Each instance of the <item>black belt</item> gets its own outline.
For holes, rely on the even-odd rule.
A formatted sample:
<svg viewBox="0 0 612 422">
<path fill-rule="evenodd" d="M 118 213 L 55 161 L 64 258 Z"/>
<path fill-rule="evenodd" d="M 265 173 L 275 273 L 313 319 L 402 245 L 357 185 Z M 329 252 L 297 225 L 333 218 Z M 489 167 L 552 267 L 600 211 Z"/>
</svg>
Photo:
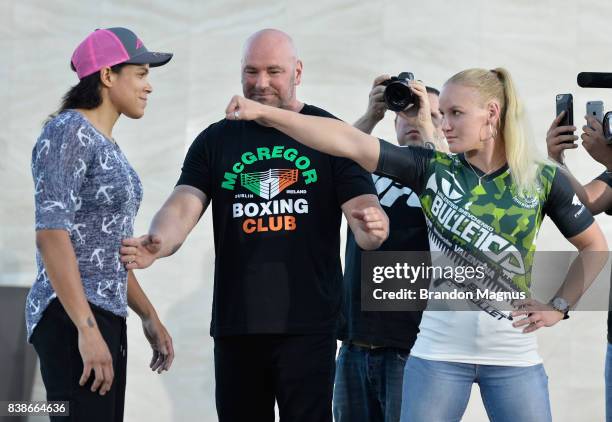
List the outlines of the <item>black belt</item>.
<svg viewBox="0 0 612 422">
<path fill-rule="evenodd" d="M 370 343 L 365 343 L 353 341 L 348 341 L 347 344 L 352 346 L 356 346 L 362 348 L 364 348 L 370 350 L 374 350 L 384 348 L 388 346 L 386 346 L 369 344 Z"/>
</svg>

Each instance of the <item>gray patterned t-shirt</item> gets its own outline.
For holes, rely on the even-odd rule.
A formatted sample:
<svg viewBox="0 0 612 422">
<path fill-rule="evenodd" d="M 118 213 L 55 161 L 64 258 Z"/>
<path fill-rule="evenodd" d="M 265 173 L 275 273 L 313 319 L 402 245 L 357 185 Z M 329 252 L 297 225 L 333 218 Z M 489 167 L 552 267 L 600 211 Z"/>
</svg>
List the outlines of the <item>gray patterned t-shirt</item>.
<svg viewBox="0 0 612 422">
<path fill-rule="evenodd" d="M 119 249 L 123 238 L 132 236 L 134 220 L 142 197 L 142 186 L 138 176 L 118 146 L 95 129 L 83 115 L 68 109 L 46 124 L 32 151 L 32 171 L 35 188 L 35 230 L 54 229 L 63 229 L 69 232 L 76 257 L 86 297 L 89 302 L 120 316 L 127 316 L 127 271 L 120 261 Z M 27 298 L 25 310 L 28 340 L 47 306 L 56 296 L 47 275 L 38 249 L 36 255 L 38 274 Z"/>
</svg>

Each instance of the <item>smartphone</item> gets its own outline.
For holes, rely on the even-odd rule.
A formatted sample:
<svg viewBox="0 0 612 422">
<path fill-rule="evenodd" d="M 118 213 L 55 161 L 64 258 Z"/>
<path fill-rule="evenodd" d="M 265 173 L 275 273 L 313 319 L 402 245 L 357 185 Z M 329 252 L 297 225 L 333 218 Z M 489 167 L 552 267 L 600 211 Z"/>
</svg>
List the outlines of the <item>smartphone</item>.
<svg viewBox="0 0 612 422">
<path fill-rule="evenodd" d="M 573 126 L 574 122 L 573 115 L 573 98 L 572 94 L 558 94 L 556 97 L 556 113 L 557 117 L 562 111 L 565 111 L 563 118 L 559 124 L 559 126 Z M 572 135 L 574 132 L 566 132 L 562 135 Z"/>
<path fill-rule="evenodd" d="M 586 115 L 594 117 L 602 124 L 604 113 L 603 111 L 604 109 L 603 101 L 590 101 L 586 103 Z"/>
</svg>

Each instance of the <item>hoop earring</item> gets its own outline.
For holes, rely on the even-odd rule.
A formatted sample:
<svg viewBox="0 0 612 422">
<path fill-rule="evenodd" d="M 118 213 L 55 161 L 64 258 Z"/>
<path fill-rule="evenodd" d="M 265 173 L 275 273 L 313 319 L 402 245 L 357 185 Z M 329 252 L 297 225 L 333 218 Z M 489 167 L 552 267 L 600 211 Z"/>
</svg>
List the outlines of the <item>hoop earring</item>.
<svg viewBox="0 0 612 422">
<path fill-rule="evenodd" d="M 480 142 L 483 143 L 493 140 L 494 140 L 497 135 L 497 131 L 495 129 L 495 132 L 491 123 L 488 123 L 488 127 L 490 135 L 487 138 L 486 134 L 485 137 L 480 137 L 480 138 Z M 479 136 L 481 136 L 482 131 L 482 127 L 479 134 Z"/>
<path fill-rule="evenodd" d="M 495 139 L 497 136 L 497 129 L 493 130 L 493 127 L 491 123 L 489 123 L 489 128 L 491 135 L 491 139 L 495 140 Z"/>
</svg>

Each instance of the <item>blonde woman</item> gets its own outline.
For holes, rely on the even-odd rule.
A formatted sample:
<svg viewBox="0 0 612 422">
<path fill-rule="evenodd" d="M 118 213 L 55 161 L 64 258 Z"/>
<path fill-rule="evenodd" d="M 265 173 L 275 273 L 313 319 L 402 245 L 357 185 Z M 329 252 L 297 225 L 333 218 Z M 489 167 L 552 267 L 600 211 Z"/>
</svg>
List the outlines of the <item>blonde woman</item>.
<svg viewBox="0 0 612 422">
<path fill-rule="evenodd" d="M 340 122 L 273 109 L 238 97 L 232 99 L 226 110 L 227 119 L 254 120 L 282 131 L 308 146 L 327 153 L 352 159 L 367 170 L 391 177 L 418 193 L 428 225 L 431 248 L 450 256 L 458 246 L 501 274 L 505 271 L 491 257 L 504 251 L 512 251 L 518 255 L 525 270 L 511 279 L 517 290 L 527 290 L 537 234 L 545 214 L 550 217 L 565 237 L 580 251 L 605 251 L 607 246 L 604 236 L 586 208 L 575 199 L 571 185 L 555 166 L 539 159 L 524 130 L 523 113 L 510 75 L 503 67 L 492 70 L 470 69 L 456 74 L 445 83 L 440 96 L 440 109 L 443 114 L 442 128 L 453 155 L 414 147 L 400 148 L 363 133 Z M 465 411 L 473 382 L 478 383 L 489 418 L 494 421 L 550 421 L 551 416 L 546 375 L 538 352 L 534 331 L 544 326 L 549 327 L 561 320 L 580 296 L 579 292 L 560 289 L 549 305 L 530 302 L 510 315 L 483 309 L 470 312 L 425 310 L 419 334 L 405 368 L 401 421 L 459 421 Z M 592 280 L 604 264 L 600 260 L 588 268 L 585 280 Z"/>
</svg>

